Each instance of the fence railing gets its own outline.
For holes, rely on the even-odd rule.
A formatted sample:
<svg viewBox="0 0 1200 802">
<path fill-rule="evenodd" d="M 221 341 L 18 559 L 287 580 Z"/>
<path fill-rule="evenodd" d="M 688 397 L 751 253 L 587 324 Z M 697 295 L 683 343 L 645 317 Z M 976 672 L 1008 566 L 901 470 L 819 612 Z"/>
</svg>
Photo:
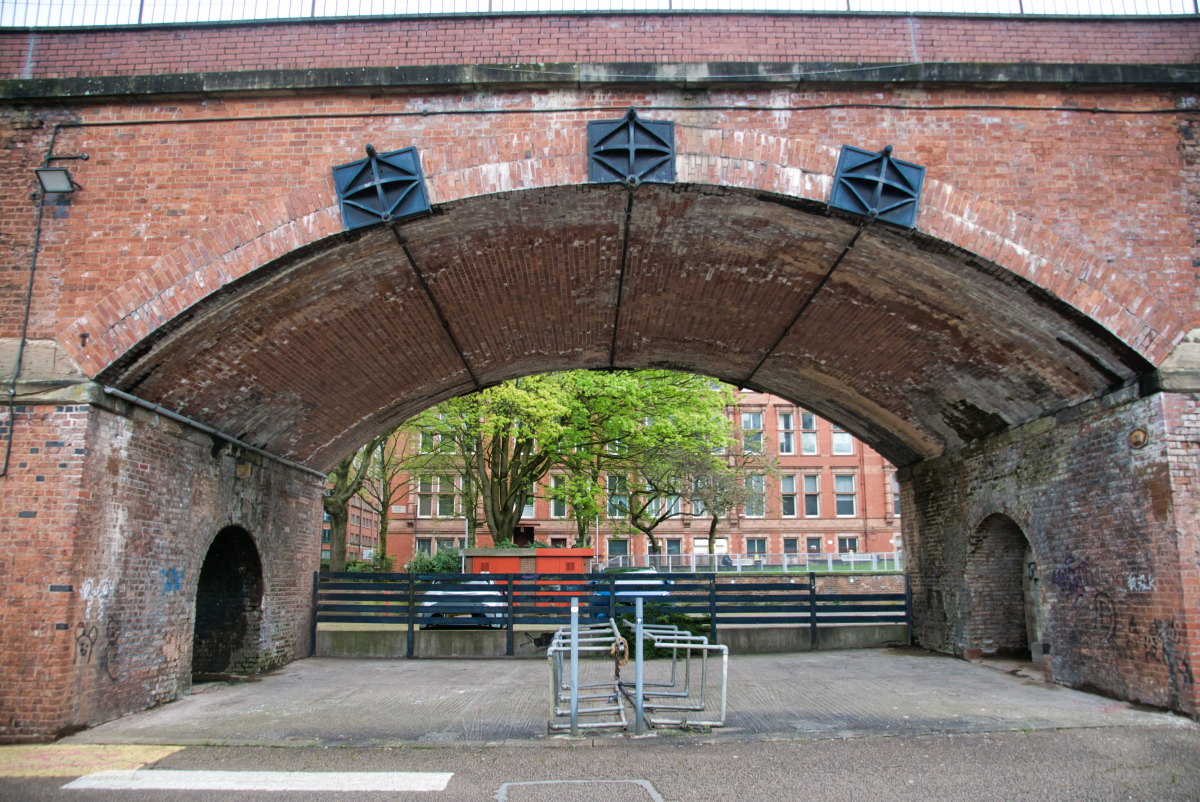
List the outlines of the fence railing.
<svg viewBox="0 0 1200 802">
<path fill-rule="evenodd" d="M 727 554 L 647 554 L 610 557 L 604 565 L 608 568 L 652 568 L 658 571 L 675 572 L 698 572 L 735 573 L 768 572 L 830 573 L 845 572 L 898 572 L 903 570 L 903 552 L 886 552 L 882 553 L 796 553 L 775 554 L 755 553 Z"/>
<path fill-rule="evenodd" d="M 408 16 L 587 13 L 751 13 L 774 12 L 803 13 L 853 13 L 940 14 L 996 16 L 1167 16 L 1200 14 L 1197 0 L 0 0 L 0 27 L 92 27 L 345 18 L 382 18 Z"/>
<path fill-rule="evenodd" d="M 415 632 L 419 629 L 474 627 L 506 630 L 506 655 L 514 654 L 514 628 L 518 625 L 538 625 L 551 629 L 570 623 L 570 598 L 579 597 L 581 621 L 592 623 L 607 621 L 628 614 L 637 598 L 664 611 L 707 620 L 711 642 L 716 642 L 719 626 L 736 624 L 806 626 L 811 630 L 811 644 L 816 647 L 818 626 L 870 624 L 907 624 L 911 633 L 911 603 L 906 576 L 904 592 L 819 593 L 818 583 L 829 580 L 814 572 L 789 578 L 749 577 L 712 573 L 672 573 L 664 577 L 615 573 L 591 574 L 459 574 L 343 573 L 321 572 L 313 574 L 313 646 L 320 623 L 399 625 L 407 628 L 407 657 L 414 655 Z M 892 580 L 896 574 L 879 574 Z"/>
</svg>

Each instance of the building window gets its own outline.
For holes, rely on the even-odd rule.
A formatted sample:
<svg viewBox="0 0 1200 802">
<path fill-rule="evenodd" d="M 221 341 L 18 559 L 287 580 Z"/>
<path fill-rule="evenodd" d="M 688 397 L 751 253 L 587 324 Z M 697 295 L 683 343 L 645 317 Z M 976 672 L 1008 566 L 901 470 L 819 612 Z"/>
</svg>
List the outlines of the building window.
<svg viewBox="0 0 1200 802">
<path fill-rule="evenodd" d="M 763 517 L 765 513 L 764 475 L 752 474 L 746 476 L 745 481 L 746 497 L 744 507 L 744 516 L 749 517 Z"/>
<path fill-rule="evenodd" d="M 796 477 L 791 475 L 780 477 L 781 497 L 781 513 L 783 517 L 796 517 Z"/>
<path fill-rule="evenodd" d="M 419 555 L 429 556 L 431 553 L 431 540 L 427 538 L 421 538 L 416 540 L 416 553 Z"/>
<path fill-rule="evenodd" d="M 798 538 L 783 538 L 784 554 L 795 555 L 793 554 L 798 554 Z"/>
<path fill-rule="evenodd" d="M 608 545 L 608 551 L 609 557 L 619 557 L 628 556 L 628 546 L 629 544 L 627 540 L 609 540 Z"/>
<path fill-rule="evenodd" d="M 693 541 L 693 553 L 698 555 L 703 554 L 708 554 L 709 542 L 707 538 L 695 538 Z M 724 554 L 728 553 L 728 540 L 725 538 L 715 538 L 713 554 Z"/>
<path fill-rule="evenodd" d="M 834 425 L 831 437 L 832 439 L 832 451 L 834 455 L 852 455 L 854 452 L 852 435 L 840 428 Z"/>
<path fill-rule="evenodd" d="M 761 556 L 766 554 L 766 538 L 751 538 L 746 541 L 747 554 Z"/>
<path fill-rule="evenodd" d="M 838 537 L 838 551 L 842 554 L 854 554 L 858 553 L 858 537 Z"/>
<path fill-rule="evenodd" d="M 328 513 L 329 512 L 324 512 L 323 515 L 323 522 L 328 523 L 330 522 L 330 517 Z"/>
<path fill-rule="evenodd" d="M 856 516 L 855 491 L 855 477 L 851 475 L 834 475 L 835 509 L 837 517 L 852 517 Z"/>
<path fill-rule="evenodd" d="M 893 514 L 897 516 L 901 515 L 900 488 L 897 477 L 893 474 L 892 479 L 892 492 L 893 496 L 892 500 L 893 510 Z"/>
<path fill-rule="evenodd" d="M 808 537 L 806 543 L 807 553 L 812 554 L 817 554 L 821 553 L 822 539 L 819 537 Z"/>
<path fill-rule="evenodd" d="M 454 538 L 438 538 L 436 541 L 436 550 L 440 552 L 444 549 L 451 549 L 455 548 L 455 542 Z"/>
<path fill-rule="evenodd" d="M 321 553 L 321 560 L 330 560 L 330 550 L 323 550 Z"/>
<path fill-rule="evenodd" d="M 330 543 L 330 530 L 325 528 L 322 532 L 322 543 Z"/>
<path fill-rule="evenodd" d="M 802 432 L 801 437 L 802 453 L 806 455 L 815 455 L 819 453 L 818 449 L 816 417 L 813 413 L 803 413 L 800 415 Z"/>
<path fill-rule="evenodd" d="M 666 542 L 666 555 L 677 555 L 681 554 L 682 541 L 679 539 L 668 539 Z"/>
<path fill-rule="evenodd" d="M 556 548 L 566 548 L 567 544 L 567 538 L 551 538 L 550 543 L 551 547 Z"/>
<path fill-rule="evenodd" d="M 794 417 L 793 413 L 780 413 L 778 417 L 779 454 L 784 455 L 790 455 L 795 453 L 794 448 Z"/>
<path fill-rule="evenodd" d="M 743 446 L 745 453 L 752 453 L 756 454 L 762 452 L 762 414 L 757 412 L 752 413 L 744 412 L 741 416 L 743 435 Z"/>
<path fill-rule="evenodd" d="M 608 475 L 607 480 L 608 497 L 607 508 L 607 517 L 612 518 L 623 518 L 628 508 L 628 501 L 627 480 L 625 476 L 615 475 Z"/>
<path fill-rule="evenodd" d="M 807 475 L 803 476 L 804 492 L 805 517 L 819 517 L 820 513 L 819 494 L 819 476 L 815 475 Z"/>
<path fill-rule="evenodd" d="M 560 497 L 559 494 L 565 493 L 567 485 L 567 476 L 557 475 L 552 477 L 552 487 L 555 492 L 555 496 L 552 500 L 551 505 L 551 516 L 554 518 L 566 518 L 568 514 L 568 506 L 565 498 Z"/>
<path fill-rule="evenodd" d="M 534 495 L 534 491 L 531 489 L 528 496 L 526 498 L 522 513 L 522 518 L 527 519 L 533 519 L 536 515 L 536 511 L 535 507 L 536 499 Z"/>
<path fill-rule="evenodd" d="M 451 518 L 455 516 L 456 502 L 455 476 L 426 476 L 420 478 L 418 486 L 418 517 L 428 518 L 435 517 Z"/>
</svg>

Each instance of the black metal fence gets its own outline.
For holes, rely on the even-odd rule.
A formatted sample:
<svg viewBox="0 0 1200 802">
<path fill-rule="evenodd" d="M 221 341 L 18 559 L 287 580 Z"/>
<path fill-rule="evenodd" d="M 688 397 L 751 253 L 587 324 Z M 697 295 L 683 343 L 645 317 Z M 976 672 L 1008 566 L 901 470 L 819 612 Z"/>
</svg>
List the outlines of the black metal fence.
<svg viewBox="0 0 1200 802">
<path fill-rule="evenodd" d="M 463 574 L 343 573 L 319 572 L 313 577 L 313 644 L 319 623 L 398 625 L 407 628 L 407 657 L 413 657 L 416 629 L 475 627 L 507 631 L 506 654 L 513 655 L 515 625 L 563 626 L 570 623 L 570 598 L 580 598 L 580 622 L 597 622 L 631 613 L 637 597 L 663 611 L 709 620 L 710 641 L 716 643 L 719 627 L 731 625 L 807 626 L 815 649 L 818 626 L 867 624 L 906 624 L 911 638 L 911 596 L 906 576 L 904 592 L 818 593 L 819 576 L 814 573 L 792 577 L 735 577 L 713 574 Z M 859 583 L 870 576 L 895 578 L 895 574 L 855 575 Z"/>
</svg>

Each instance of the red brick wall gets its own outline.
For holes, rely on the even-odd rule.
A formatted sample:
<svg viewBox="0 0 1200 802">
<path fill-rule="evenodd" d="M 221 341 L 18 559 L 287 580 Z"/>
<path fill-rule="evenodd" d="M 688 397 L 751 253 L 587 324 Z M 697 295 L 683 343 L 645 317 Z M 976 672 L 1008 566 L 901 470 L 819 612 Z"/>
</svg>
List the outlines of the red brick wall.
<svg viewBox="0 0 1200 802">
<path fill-rule="evenodd" d="M 1042 637 L 1051 649 L 1046 659 L 1055 681 L 1195 714 L 1198 708 L 1195 672 L 1195 606 L 1185 606 L 1186 587 L 1194 588 L 1196 575 L 1194 525 L 1178 516 L 1194 516 L 1194 456 L 1182 459 L 1182 441 L 1195 423 L 1195 401 L 1185 396 L 1161 395 L 1094 406 L 1088 414 L 1066 416 L 1053 426 L 1048 419 L 916 468 L 910 480 L 903 471 L 904 537 L 912 577 L 916 640 L 926 647 L 961 654 L 970 648 L 975 619 L 992 611 L 974 605 L 970 580 L 987 566 L 967 564 L 971 536 L 985 518 L 999 512 L 1017 523 L 1033 547 L 1043 601 Z M 1138 427 L 1149 431 L 1149 443 L 1142 449 L 1130 447 L 1129 434 Z M 1172 433 L 1168 418 L 1182 424 Z"/>
<path fill-rule="evenodd" d="M 1192 63 L 1200 47 L 1200 26 L 1191 20 L 1030 20 L 887 16 L 645 14 L 631 15 L 493 17 L 285 23 L 148 29 L 0 34 L 0 76 L 15 78 L 445 64 L 563 62 L 809 62 L 955 62 Z"/>
<path fill-rule="evenodd" d="M 210 438 L 140 410 L 119 414 L 91 406 L 38 407 L 18 412 L 13 468 L 0 501 L 0 569 L 4 577 L 0 622 L 0 741 L 46 736 L 65 726 L 92 724 L 177 697 L 190 687 L 192 621 L 199 570 L 213 536 L 227 524 L 240 525 L 252 534 L 263 561 L 264 597 L 257 664 L 263 670 L 308 654 L 311 573 L 315 568 L 320 525 L 319 479 L 250 456 L 251 477 L 234 479 L 235 460 L 226 450 L 214 458 Z M 49 592 L 50 585 L 70 585 L 72 592 Z"/>
</svg>

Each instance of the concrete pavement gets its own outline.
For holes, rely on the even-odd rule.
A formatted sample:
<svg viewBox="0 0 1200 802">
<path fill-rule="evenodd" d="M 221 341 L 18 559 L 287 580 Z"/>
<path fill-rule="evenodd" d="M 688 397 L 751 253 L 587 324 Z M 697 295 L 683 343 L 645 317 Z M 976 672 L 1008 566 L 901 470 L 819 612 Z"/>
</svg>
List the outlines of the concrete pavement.
<svg viewBox="0 0 1200 802">
<path fill-rule="evenodd" d="M 1200 726 L 1188 719 L 1046 684 L 1017 664 L 980 665 L 906 649 L 738 657 L 730 663 L 729 728 L 707 732 L 660 731 L 643 739 L 623 734 L 577 738 L 545 735 L 548 710 L 545 662 L 509 660 L 304 660 L 254 682 L 203 687 L 188 699 L 113 721 L 46 747 L 0 747 L 0 798 L 6 802 L 77 800 L 188 802 L 196 800 L 395 800 L 537 802 L 678 802 L 684 800 L 1039 800 L 1200 800 Z M 99 771 L 140 767 L 131 777 L 177 784 L 174 790 L 80 790 L 70 785 L 78 776 L 95 783 Z M 331 784 L 331 777 L 346 777 L 346 788 L 327 790 L 212 790 L 211 777 L 257 777 L 269 775 L 285 789 Z M 402 775 L 439 780 L 430 791 L 351 792 L 352 783 Z M 611 673 L 611 664 L 596 662 L 587 671 Z"/>
<path fill-rule="evenodd" d="M 493 745 L 545 741 L 549 706 L 546 662 L 518 660 L 354 660 L 316 658 L 298 661 L 255 682 L 208 687 L 183 700 L 107 723 L 67 739 L 65 743 L 302 746 L 397 746 L 417 744 Z M 1005 673 L 976 664 L 912 649 L 878 649 L 835 652 L 739 656 L 730 659 L 728 726 L 700 736 L 661 729 L 660 739 L 837 738 L 879 734 L 907 735 L 1112 726 L 1176 726 L 1186 719 Z M 611 662 L 586 664 L 585 676 L 611 676 Z M 667 669 L 667 660 L 647 663 L 648 682 Z"/>
</svg>

